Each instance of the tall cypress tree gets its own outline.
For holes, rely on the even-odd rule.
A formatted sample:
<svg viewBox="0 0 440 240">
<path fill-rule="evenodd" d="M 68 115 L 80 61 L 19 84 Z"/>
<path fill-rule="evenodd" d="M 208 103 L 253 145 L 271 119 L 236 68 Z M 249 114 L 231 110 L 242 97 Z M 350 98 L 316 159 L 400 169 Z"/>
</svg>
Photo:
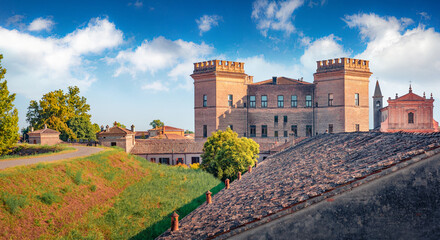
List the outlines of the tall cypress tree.
<svg viewBox="0 0 440 240">
<path fill-rule="evenodd" d="M 11 147 L 15 145 L 19 138 L 18 116 L 18 112 L 16 108 L 14 108 L 13 102 L 15 99 L 15 94 L 10 94 L 7 87 L 7 81 L 4 79 L 6 71 L 1 65 L 1 60 L 4 56 L 0 54 L 0 156 L 10 152 Z"/>
</svg>

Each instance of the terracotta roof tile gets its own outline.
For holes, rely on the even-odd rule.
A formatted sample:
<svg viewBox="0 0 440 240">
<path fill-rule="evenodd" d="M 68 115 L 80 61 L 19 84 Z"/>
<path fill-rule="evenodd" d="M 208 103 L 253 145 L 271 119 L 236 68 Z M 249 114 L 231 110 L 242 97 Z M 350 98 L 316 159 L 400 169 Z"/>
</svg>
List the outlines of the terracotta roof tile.
<svg viewBox="0 0 440 240">
<path fill-rule="evenodd" d="M 168 154 L 173 152 L 176 153 L 203 153 L 203 146 L 204 142 L 200 142 L 188 139 L 146 139 L 148 140 L 141 139 L 137 139 L 134 147 L 131 152 L 131 154 L 153 154 L 151 153 L 159 154 L 163 154 L 161 153 Z"/>
<path fill-rule="evenodd" d="M 107 130 L 106 132 L 105 130 L 98 133 L 98 135 L 102 135 L 119 134 L 125 134 L 123 135 L 129 134 L 133 134 L 135 133 L 127 129 L 116 126 L 109 128 L 108 132 Z"/>
<path fill-rule="evenodd" d="M 43 129 L 45 128 L 31 132 L 28 133 L 28 135 L 33 135 L 48 134 L 59 134 L 61 133 L 57 131 L 49 128 L 47 128 Z"/>
<path fill-rule="evenodd" d="M 361 179 L 375 173 L 379 174 L 386 172 L 398 163 L 423 155 L 430 150 L 436 151 L 440 150 L 440 133 L 428 134 L 361 132 L 355 133 L 325 134 L 304 140 L 291 148 L 269 157 L 250 173 L 244 174 L 241 180 L 232 182 L 229 189 L 221 191 L 212 198 L 212 204 L 201 206 L 180 220 L 179 231 L 173 232 L 167 231 L 157 239 L 203 239 L 217 237 L 229 231 L 243 227 L 251 222 L 255 223 L 261 220 L 270 221 L 271 214 L 277 214 L 288 209 L 300 209 L 308 206 L 308 204 L 298 204 L 318 199 L 324 194 L 331 192 L 335 194 L 349 182 L 356 186 L 366 182 Z"/>
</svg>

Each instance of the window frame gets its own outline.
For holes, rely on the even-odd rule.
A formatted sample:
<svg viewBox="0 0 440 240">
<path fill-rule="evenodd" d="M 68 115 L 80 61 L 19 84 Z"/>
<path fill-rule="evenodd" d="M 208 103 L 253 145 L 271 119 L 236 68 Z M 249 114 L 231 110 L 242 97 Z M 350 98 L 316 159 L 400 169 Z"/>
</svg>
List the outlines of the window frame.
<svg viewBox="0 0 440 240">
<path fill-rule="evenodd" d="M 228 105 L 229 107 L 233 107 L 233 95 L 232 94 L 228 94 Z"/>
<path fill-rule="evenodd" d="M 360 106 L 360 100 L 359 97 L 360 99 L 359 93 L 355 93 L 355 106 Z"/>
<path fill-rule="evenodd" d="M 279 121 L 278 116 L 279 115 L 275 115 L 274 118 L 274 124 L 278 124 Z"/>
<path fill-rule="evenodd" d="M 202 105 L 203 107 L 207 107 L 207 96 L 205 93 L 203 96 L 203 101 Z"/>
<path fill-rule="evenodd" d="M 267 95 L 262 95 L 261 98 L 261 108 L 267 108 L 268 99 Z M 265 97 L 265 99 L 263 102 L 263 97 Z"/>
<path fill-rule="evenodd" d="M 414 124 L 415 122 L 415 116 L 414 112 L 408 112 L 407 117 L 408 115 L 408 124 Z"/>
<path fill-rule="evenodd" d="M 328 106 L 333 106 L 333 104 L 334 98 L 333 93 L 328 93 Z"/>
<path fill-rule="evenodd" d="M 262 125 L 261 128 L 261 137 L 267 137 L 267 125 Z"/>
<path fill-rule="evenodd" d="M 298 135 L 298 125 L 291 125 L 291 131 L 292 131 L 294 136 L 297 137 Z"/>
<path fill-rule="evenodd" d="M 305 107 L 308 108 L 312 107 L 312 95 L 306 95 L 305 98 Z M 307 98 L 309 97 L 310 99 Z"/>
<path fill-rule="evenodd" d="M 256 137 L 256 125 L 250 125 L 250 137 Z"/>
<path fill-rule="evenodd" d="M 256 96 L 254 95 L 250 95 L 249 98 L 249 108 L 256 108 Z M 253 97 L 253 101 L 252 99 Z"/>
<path fill-rule="evenodd" d="M 277 98 L 277 107 L 280 108 L 284 108 L 284 95 L 278 95 Z"/>
<path fill-rule="evenodd" d="M 203 138 L 207 138 L 207 137 L 208 133 L 207 135 L 208 130 L 207 129 L 207 125 L 203 125 Z"/>
<path fill-rule="evenodd" d="M 291 107 L 293 108 L 297 108 L 297 103 L 298 103 L 297 99 L 297 95 L 291 95 Z"/>
</svg>

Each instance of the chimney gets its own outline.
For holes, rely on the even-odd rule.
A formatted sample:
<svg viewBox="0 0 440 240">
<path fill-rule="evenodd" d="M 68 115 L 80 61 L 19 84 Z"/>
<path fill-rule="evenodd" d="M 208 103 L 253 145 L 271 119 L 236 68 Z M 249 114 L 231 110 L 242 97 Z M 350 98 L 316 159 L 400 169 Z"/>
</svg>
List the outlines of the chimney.
<svg viewBox="0 0 440 240">
<path fill-rule="evenodd" d="M 230 185 L 229 187 L 230 180 L 228 179 L 227 179 L 225 181 L 225 189 L 229 189 Z"/>
<path fill-rule="evenodd" d="M 272 78 L 272 84 L 275 85 L 277 84 L 277 78 L 278 77 L 274 76 Z"/>
<path fill-rule="evenodd" d="M 241 172 L 238 172 L 238 180 L 241 180 Z"/>
<path fill-rule="evenodd" d="M 252 168 L 251 164 L 248 168 L 248 172 L 251 173 L 252 172 Z"/>
<path fill-rule="evenodd" d="M 109 129 L 109 125 L 106 125 L 106 133 Z"/>
<path fill-rule="evenodd" d="M 178 231 L 179 229 L 179 225 L 178 221 L 179 215 L 175 212 L 174 212 L 171 217 L 171 231 Z"/>
<path fill-rule="evenodd" d="M 135 132 L 135 126 L 133 125 L 131 125 L 131 131 L 134 132 Z"/>
<path fill-rule="evenodd" d="M 211 204 L 212 202 L 211 194 L 213 194 L 208 190 L 206 193 L 206 198 L 207 204 Z"/>
<path fill-rule="evenodd" d="M 44 124 L 44 129 L 47 129 L 47 124 Z"/>
</svg>

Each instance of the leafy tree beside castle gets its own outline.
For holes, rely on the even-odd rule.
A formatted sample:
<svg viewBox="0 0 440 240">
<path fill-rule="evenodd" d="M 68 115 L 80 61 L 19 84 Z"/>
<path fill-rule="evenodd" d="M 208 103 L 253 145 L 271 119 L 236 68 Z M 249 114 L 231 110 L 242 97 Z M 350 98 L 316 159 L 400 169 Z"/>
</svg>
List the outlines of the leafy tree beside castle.
<svg viewBox="0 0 440 240">
<path fill-rule="evenodd" d="M 225 132 L 220 130 L 212 134 L 205 143 L 203 149 L 201 168 L 223 180 L 227 179 L 236 179 L 238 172 L 245 172 L 249 166 L 253 166 L 257 160 L 259 152 L 259 145 L 254 140 L 243 137 L 239 138 L 237 133 L 228 128 Z"/>
<path fill-rule="evenodd" d="M 91 137 L 93 128 L 89 128 L 91 115 L 87 113 L 90 109 L 90 105 L 86 103 L 86 98 L 79 96 L 80 91 L 78 87 L 71 85 L 66 93 L 62 90 L 55 90 L 43 95 L 42 99 L 38 101 L 32 100 L 28 108 L 27 117 L 27 122 L 36 129 L 41 129 L 46 123 L 49 128 L 55 129 L 60 132 L 60 138 L 65 141 L 69 139 L 79 139 L 85 136 Z"/>
<path fill-rule="evenodd" d="M 158 127 L 163 127 L 164 125 L 164 123 L 158 119 L 154 120 L 150 123 L 150 124 L 153 129 L 154 129 Z"/>
<path fill-rule="evenodd" d="M 1 65 L 1 60 L 3 57 L 0 53 L 0 156 L 10 152 L 10 148 L 16 144 L 19 138 L 18 116 L 18 112 L 16 108 L 14 108 L 13 102 L 15 99 L 15 94 L 10 94 L 7 87 L 7 81 L 3 80 L 5 75 L 6 71 Z"/>
</svg>

